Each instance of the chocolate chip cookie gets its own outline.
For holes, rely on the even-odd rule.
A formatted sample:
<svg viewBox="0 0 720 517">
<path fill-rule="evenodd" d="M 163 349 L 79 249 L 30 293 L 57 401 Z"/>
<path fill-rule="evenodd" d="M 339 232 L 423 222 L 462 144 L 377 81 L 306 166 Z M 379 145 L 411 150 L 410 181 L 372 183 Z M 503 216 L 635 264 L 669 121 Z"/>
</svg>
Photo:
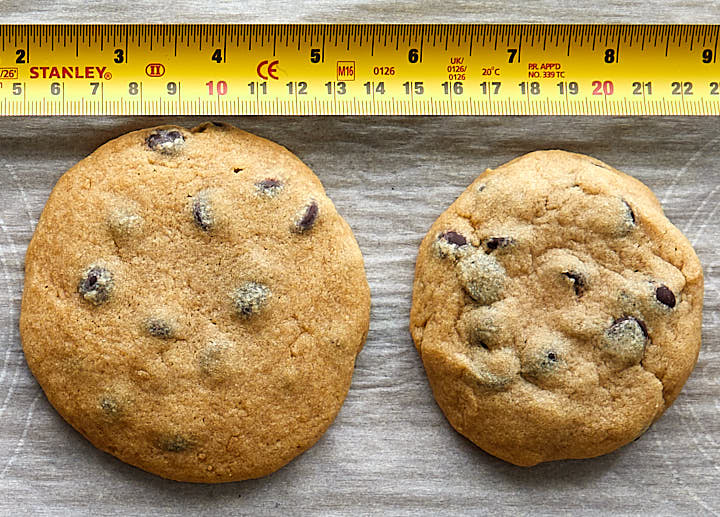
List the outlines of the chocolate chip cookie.
<svg viewBox="0 0 720 517">
<path fill-rule="evenodd" d="M 666 219 L 656 198 L 644 184 L 590 157 L 559 151 L 533 152 L 480 175 L 434 223 L 421 245 L 417 262 L 410 326 L 413 339 L 422 358 L 436 400 L 453 427 L 489 453 L 517 465 L 528 466 L 551 460 L 592 457 L 613 451 L 638 437 L 673 403 L 694 366 L 700 349 L 703 278 L 700 262 L 687 239 Z"/>
<path fill-rule="evenodd" d="M 204 124 L 193 129 L 159 127 L 133 132 L 107 143 L 62 176 L 50 196 L 28 250 L 20 326 L 26 360 L 52 404 L 66 420 L 96 446 L 133 465 L 170 479 L 197 482 L 224 482 L 260 477 L 276 470 L 313 445 L 333 421 L 348 391 L 356 357 L 366 337 L 369 319 L 369 291 L 360 250 L 348 225 L 338 214 L 315 174 L 284 147 L 223 124 Z"/>
</svg>

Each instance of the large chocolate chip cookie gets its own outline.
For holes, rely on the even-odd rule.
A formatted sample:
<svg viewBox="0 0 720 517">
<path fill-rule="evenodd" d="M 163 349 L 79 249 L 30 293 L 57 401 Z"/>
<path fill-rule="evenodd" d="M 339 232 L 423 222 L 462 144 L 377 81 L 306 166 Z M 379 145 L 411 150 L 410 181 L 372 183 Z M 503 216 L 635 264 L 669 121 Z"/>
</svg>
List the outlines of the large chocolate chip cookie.
<svg viewBox="0 0 720 517">
<path fill-rule="evenodd" d="M 369 321 L 369 292 L 360 251 L 347 223 L 339 216 L 317 177 L 290 152 L 278 145 L 226 125 L 206 124 L 191 130 L 165 126 L 134 132 L 107 143 L 60 178 L 48 201 L 28 250 L 20 329 L 27 362 L 56 410 L 74 427 L 98 447 L 131 464 L 168 478 L 197 482 L 222 482 L 258 477 L 273 472 L 313 445 L 333 421 L 348 391 L 356 357 L 364 342 Z"/>
</svg>

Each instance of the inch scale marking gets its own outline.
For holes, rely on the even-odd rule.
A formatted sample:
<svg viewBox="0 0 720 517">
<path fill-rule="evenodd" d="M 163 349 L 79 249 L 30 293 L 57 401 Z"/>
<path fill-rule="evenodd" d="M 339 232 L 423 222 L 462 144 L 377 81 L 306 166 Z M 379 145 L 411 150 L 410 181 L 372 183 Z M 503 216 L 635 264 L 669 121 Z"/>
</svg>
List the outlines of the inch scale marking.
<svg viewBox="0 0 720 517">
<path fill-rule="evenodd" d="M 717 58 L 720 25 L 492 25 L 0 25 L 0 116 L 32 115 L 720 115 L 720 63 Z"/>
</svg>

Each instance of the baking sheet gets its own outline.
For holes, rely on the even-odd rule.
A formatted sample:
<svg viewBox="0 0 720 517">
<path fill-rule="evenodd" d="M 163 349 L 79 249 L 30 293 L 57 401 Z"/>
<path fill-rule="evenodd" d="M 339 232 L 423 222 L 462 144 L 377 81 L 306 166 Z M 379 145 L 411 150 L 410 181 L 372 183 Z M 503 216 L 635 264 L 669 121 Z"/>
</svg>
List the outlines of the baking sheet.
<svg viewBox="0 0 720 517">
<path fill-rule="evenodd" d="M 276 473 L 263 479 L 222 485 L 191 485 L 164 480 L 129 466 L 97 450 L 57 415 L 32 377 L 22 355 L 18 326 L 25 249 L 49 192 L 62 173 L 107 140 L 134 129 L 170 122 L 190 127 L 206 119 L 193 117 L 79 118 L 0 118 L 0 308 L 0 400 L 0 515 L 154 515 L 437 514 L 591 515 L 624 514 L 663 515 L 720 514 L 720 352 L 717 347 L 720 336 L 720 120 L 709 118 L 498 118 L 229 117 L 222 120 L 285 145 L 316 171 L 339 210 L 353 228 L 364 255 L 372 294 L 372 320 L 367 342 L 360 355 L 348 398 L 336 421 L 316 446 Z M 451 428 L 436 405 L 408 331 L 412 278 L 418 244 L 433 221 L 479 173 L 532 150 L 554 148 L 590 154 L 642 180 L 658 195 L 669 218 L 690 238 L 703 264 L 706 279 L 703 346 L 696 369 L 675 404 L 642 438 L 617 452 L 592 460 L 554 462 L 527 469 L 512 466 L 485 454 Z M 265 21 L 561 21 L 552 1 L 502 7 L 502 3 L 426 2 L 424 11 L 412 3 L 358 2 L 301 3 L 297 14 L 280 12 L 284 2 L 269 2 Z M 708 21 L 707 12 L 720 12 L 718 2 L 655 2 L 654 9 L 616 0 L 599 19 L 590 3 L 574 2 L 562 21 L 661 21 Z M 36 2 L 22 15 L 19 2 L 0 3 L 3 21 L 147 21 L 140 15 L 116 16 L 111 1 L 94 2 L 95 12 L 70 14 L 82 2 Z M 215 8 L 226 13 L 221 21 L 263 21 L 261 2 L 237 3 L 222 1 Z M 177 21 L 211 21 L 207 11 L 179 1 Z M 151 21 L 171 21 L 154 11 L 147 14 Z M 445 13 L 457 13 L 455 20 L 444 19 Z"/>
</svg>

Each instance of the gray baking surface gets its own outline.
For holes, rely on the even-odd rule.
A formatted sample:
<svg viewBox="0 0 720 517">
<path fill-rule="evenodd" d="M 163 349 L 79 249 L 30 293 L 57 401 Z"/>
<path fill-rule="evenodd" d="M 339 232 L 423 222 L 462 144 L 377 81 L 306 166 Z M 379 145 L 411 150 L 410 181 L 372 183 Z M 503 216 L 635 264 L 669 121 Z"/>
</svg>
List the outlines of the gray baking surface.
<svg viewBox="0 0 720 517">
<path fill-rule="evenodd" d="M 350 393 L 334 425 L 312 449 L 265 479 L 219 485 L 193 485 L 167 481 L 127 465 L 94 448 L 55 413 L 29 371 L 23 357 L 18 328 L 25 250 L 45 202 L 59 175 L 103 143 L 130 130 L 168 122 L 191 126 L 205 119 L 172 117 L 65 118 L 0 118 L 0 306 L 7 308 L 0 313 L 0 515 L 132 515 L 445 514 L 581 515 L 640 514 L 651 515 L 720 514 L 720 313 L 720 120 L 708 118 L 502 118 L 228 117 L 225 121 L 285 145 L 316 171 L 337 207 L 352 227 L 364 254 L 373 299 L 370 334 L 358 361 Z M 554 462 L 527 469 L 515 467 L 485 454 L 451 428 L 436 405 L 407 329 L 416 249 L 429 226 L 479 173 L 531 150 L 558 148 L 592 155 L 644 181 L 662 201 L 667 216 L 690 238 L 704 267 L 706 283 L 702 349 L 696 369 L 676 402 L 642 438 L 614 453 L 591 460 Z M 71 0 L 31 2 L 8 0 L 0 3 L 0 22 L 363 22 L 692 22 L 718 21 L 720 3 L 695 1 L 605 2 L 576 1 L 561 9 L 550 0 L 512 4 L 496 1 L 364 2 L 360 0 L 299 2 L 290 10 L 286 2 L 214 2 L 211 7 L 177 0 L 171 9 L 149 1 L 134 2 L 135 14 L 118 12 L 110 0 L 85 3 Z"/>
</svg>

